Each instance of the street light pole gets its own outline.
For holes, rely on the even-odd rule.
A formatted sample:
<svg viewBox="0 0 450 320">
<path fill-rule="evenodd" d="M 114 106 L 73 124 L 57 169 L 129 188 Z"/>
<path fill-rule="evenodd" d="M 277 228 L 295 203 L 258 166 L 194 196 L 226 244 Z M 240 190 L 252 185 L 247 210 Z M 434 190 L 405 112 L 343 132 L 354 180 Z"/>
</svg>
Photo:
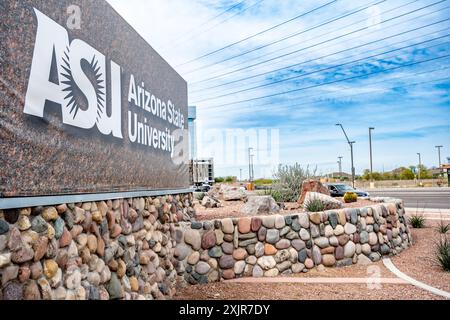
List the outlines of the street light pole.
<svg viewBox="0 0 450 320">
<path fill-rule="evenodd" d="M 421 178 L 421 153 L 417 153 L 417 154 L 419 158 L 418 174 L 418 175 L 419 185 L 421 181 L 420 182 Z"/>
<path fill-rule="evenodd" d="M 370 158 L 370 180 L 372 184 L 373 182 L 373 169 L 372 152 L 372 136 L 371 132 L 376 128 L 372 127 L 369 127 L 369 140 Z"/>
<path fill-rule="evenodd" d="M 336 124 L 336 126 L 340 126 L 346 138 L 349 145 L 350 145 L 351 155 L 351 162 L 352 186 L 354 189 L 355 185 L 355 171 L 353 157 L 353 143 L 354 145 L 355 141 L 350 141 L 342 125 L 343 124 Z"/>
<path fill-rule="evenodd" d="M 242 170 L 240 167 L 239 171 L 240 169 L 240 175 L 239 178 L 240 176 L 239 181 L 242 182 Z"/>
<path fill-rule="evenodd" d="M 435 146 L 438 150 L 439 164 L 439 168 L 441 168 L 441 156 L 440 149 L 444 147 L 441 145 L 437 145 L 439 146 Z"/>
<path fill-rule="evenodd" d="M 251 182 L 252 181 L 251 176 L 251 150 L 254 148 L 250 147 L 248 149 L 248 153 L 249 169 L 249 182 Z"/>
<path fill-rule="evenodd" d="M 337 158 L 339 159 L 338 164 L 339 162 L 339 180 L 343 179 L 342 178 L 342 158 L 344 157 L 340 156 Z"/>
</svg>

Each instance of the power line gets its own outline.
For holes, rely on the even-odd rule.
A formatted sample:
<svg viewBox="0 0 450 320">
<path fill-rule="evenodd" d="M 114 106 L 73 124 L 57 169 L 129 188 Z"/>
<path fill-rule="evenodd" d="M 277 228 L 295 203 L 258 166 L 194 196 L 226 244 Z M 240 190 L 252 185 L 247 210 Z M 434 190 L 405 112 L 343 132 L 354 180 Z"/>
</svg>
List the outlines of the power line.
<svg viewBox="0 0 450 320">
<path fill-rule="evenodd" d="M 450 56 L 449 54 L 443 56 L 432 58 L 420 61 L 402 65 L 391 68 L 376 71 L 361 75 L 331 81 L 300 88 L 295 89 L 263 96 L 248 99 L 232 102 L 222 104 L 211 107 L 220 107 L 247 102 L 254 101 L 262 99 L 286 94 L 290 93 L 297 92 L 313 88 L 340 82 L 350 80 L 356 79 L 383 72 L 395 70 L 400 68 L 407 67 L 440 59 Z"/>
<path fill-rule="evenodd" d="M 391 81 L 398 80 L 411 77 L 414 78 L 421 75 L 433 73 L 437 71 L 442 71 L 450 69 L 450 66 L 444 68 L 440 67 L 435 69 L 409 74 L 404 76 L 391 78 L 373 82 L 368 84 L 369 86 L 378 84 L 382 83 L 384 84 Z M 310 101 L 304 101 L 304 102 L 292 105 L 293 104 L 283 105 L 277 104 L 276 108 L 273 103 L 266 103 L 253 106 L 252 105 L 251 109 L 257 109 L 258 111 L 262 111 L 272 109 L 288 108 L 312 104 L 310 103 L 314 103 Z M 347 98 L 374 93 L 381 91 L 385 91 L 386 88 L 380 88 L 382 89 L 373 90 L 349 95 L 334 97 L 329 98 L 340 99 Z M 322 98 L 326 95 L 331 95 L 336 93 L 334 92 L 316 94 L 301 97 L 302 99 L 309 98 L 321 97 Z M 237 106 L 234 108 L 228 108 L 227 111 L 235 109 L 239 109 L 241 111 L 248 109 L 251 107 L 241 107 Z M 386 89 L 394 89 L 417 85 L 417 84 L 407 84 L 409 85 L 398 86 L 392 87 Z M 339 89 L 339 92 L 351 90 L 355 89 L 351 87 Z M 290 102 L 288 101 L 298 100 L 298 98 L 293 98 L 282 101 L 285 102 Z M 427 81 L 430 82 L 442 80 L 448 78 L 442 78 L 440 79 Z M 219 108 L 213 107 L 209 107 L 208 110 L 215 109 Z M 420 82 L 419 84 L 423 84 L 428 82 Z M 224 115 L 219 115 L 222 117 Z M 264 107 L 266 108 L 259 108 Z"/>
<path fill-rule="evenodd" d="M 281 42 L 300 35 L 333 22 L 337 21 L 367 9 L 374 5 L 377 5 L 387 0 L 382 0 L 368 5 L 361 8 L 361 7 L 355 11 L 344 14 L 322 23 L 314 26 L 305 30 L 300 31 L 290 35 L 271 42 L 241 53 L 221 60 L 208 65 L 202 66 L 184 73 L 187 74 L 202 70 L 221 63 L 240 57 L 252 52 L 268 47 Z M 403 5 L 399 7 L 405 6 L 418 1 L 419 0 L 415 0 Z M 368 19 L 364 19 L 356 23 L 358 23 L 362 21 L 366 21 Z"/>
<path fill-rule="evenodd" d="M 383 55 L 389 53 L 401 50 L 419 45 L 436 40 L 448 37 L 450 34 L 446 34 L 448 35 L 441 36 L 431 39 L 425 40 L 421 42 L 405 46 L 399 48 L 393 49 L 380 53 L 368 56 L 336 65 L 334 65 L 324 68 L 304 73 L 303 74 L 278 80 L 268 83 L 227 93 L 212 97 L 201 100 L 194 102 L 194 104 L 217 99 L 231 95 L 235 94 L 249 91 L 273 85 L 296 79 L 304 77 L 313 74 L 337 68 L 357 62 Z M 442 44 L 437 44 L 422 49 L 427 49 Z"/>
<path fill-rule="evenodd" d="M 195 27 L 191 29 L 179 38 L 179 39 L 183 39 L 184 38 L 195 30 L 201 28 L 201 27 L 206 25 L 211 22 L 230 11 L 247 1 L 248 0 L 243 0 L 238 3 L 231 6 L 217 15 L 213 17 L 212 17 L 204 22 L 201 23 Z M 168 40 L 168 44 L 172 42 L 173 40 L 169 41 Z"/>
<path fill-rule="evenodd" d="M 291 65 L 250 76 L 227 82 L 209 87 L 204 88 L 190 91 L 191 94 L 221 87 L 247 80 L 261 76 L 281 71 L 286 69 L 290 69 L 294 67 L 297 67 L 306 63 L 312 62 L 338 54 L 359 48 L 382 41 L 402 35 L 425 28 L 434 25 L 441 23 L 450 19 L 450 18 L 431 23 L 424 26 L 418 27 L 396 34 L 362 44 L 335 52 L 297 63 Z M 400 43 L 406 42 L 417 38 L 444 31 L 450 28 L 445 28 L 440 30 L 436 31 L 423 35 L 417 36 L 391 44 L 389 45 L 394 45 Z M 373 51 L 372 49 L 364 52 Z"/>
<path fill-rule="evenodd" d="M 231 47 L 255 37 L 277 28 L 281 26 L 296 20 L 309 14 L 321 9 L 334 3 L 338 1 L 339 0 L 332 0 L 332 1 L 301 14 L 289 19 L 269 28 L 252 35 L 238 41 L 225 46 L 221 48 L 217 49 L 193 59 L 183 63 L 177 66 L 178 67 L 188 64 L 206 57 Z"/>
<path fill-rule="evenodd" d="M 242 14 L 247 11 L 255 7 L 260 4 L 266 0 L 259 0 L 253 4 L 241 10 L 219 22 L 208 28 L 200 31 L 197 33 L 195 33 L 189 37 L 182 41 L 178 41 L 172 48 L 173 49 L 178 47 L 182 44 L 195 37 L 197 37 L 211 30 L 228 21 L 237 16 Z M 243 0 L 241 3 L 244 2 Z"/>
<path fill-rule="evenodd" d="M 284 57 L 315 47 L 347 36 L 364 30 L 370 28 L 366 26 L 362 28 L 340 35 L 330 39 L 325 40 L 321 42 L 286 53 L 275 57 L 258 62 L 251 65 L 247 66 L 237 69 L 218 75 L 196 82 L 196 84 L 212 80 L 228 75 L 241 71 L 245 70 L 252 67 L 261 65 L 278 59 Z M 448 0 L 441 0 L 434 3 L 397 16 L 391 18 L 383 21 L 379 23 L 382 24 L 402 17 L 427 8 L 439 4 Z M 264 55 L 260 57 L 267 56 Z"/>
</svg>

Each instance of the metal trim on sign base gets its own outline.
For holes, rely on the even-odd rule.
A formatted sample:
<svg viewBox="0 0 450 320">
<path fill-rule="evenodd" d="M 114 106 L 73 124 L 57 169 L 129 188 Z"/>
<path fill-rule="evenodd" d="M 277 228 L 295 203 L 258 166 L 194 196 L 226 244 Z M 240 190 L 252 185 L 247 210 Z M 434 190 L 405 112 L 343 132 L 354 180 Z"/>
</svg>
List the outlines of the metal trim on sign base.
<svg viewBox="0 0 450 320">
<path fill-rule="evenodd" d="M 137 191 L 121 192 L 99 193 L 86 194 L 66 195 L 42 196 L 18 197 L 4 198 L 0 198 L 0 209 L 7 209 L 20 208 L 61 204 L 66 203 L 72 203 L 96 201 L 109 200 L 124 198 L 146 197 L 151 196 L 157 196 L 179 194 L 194 192 L 195 189 L 187 188 L 185 189 L 175 189 L 157 190 Z"/>
</svg>

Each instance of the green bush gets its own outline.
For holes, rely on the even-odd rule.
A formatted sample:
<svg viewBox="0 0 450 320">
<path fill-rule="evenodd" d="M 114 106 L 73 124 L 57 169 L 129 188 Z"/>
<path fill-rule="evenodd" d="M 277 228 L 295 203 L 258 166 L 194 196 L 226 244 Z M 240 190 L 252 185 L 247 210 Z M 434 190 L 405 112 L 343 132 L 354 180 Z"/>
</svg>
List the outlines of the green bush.
<svg viewBox="0 0 450 320">
<path fill-rule="evenodd" d="M 319 199 L 310 199 L 304 204 L 305 208 L 308 212 L 320 212 L 325 210 L 326 208 L 326 204 L 323 200 Z"/>
<path fill-rule="evenodd" d="M 225 181 L 226 180 L 222 177 L 217 177 L 214 179 L 216 183 L 221 183 Z"/>
<path fill-rule="evenodd" d="M 273 180 L 272 179 L 268 179 L 260 178 L 262 179 L 257 179 L 253 181 L 255 185 L 259 186 L 266 185 L 271 185 L 273 184 Z"/>
<path fill-rule="evenodd" d="M 203 192 L 195 192 L 194 195 L 197 200 L 202 201 L 204 197 L 206 194 Z"/>
<path fill-rule="evenodd" d="M 437 256 L 437 260 L 439 264 L 444 271 L 450 271 L 450 243 L 447 238 L 448 237 L 441 237 L 441 238 L 437 245 L 436 256 Z"/>
<path fill-rule="evenodd" d="M 226 177 L 225 178 L 225 182 L 230 183 L 236 181 L 236 177 L 232 176 L 228 176 Z"/>
<path fill-rule="evenodd" d="M 437 231 L 441 234 L 444 235 L 448 234 L 447 233 L 450 229 L 450 224 L 447 223 L 443 220 L 441 220 L 437 227 Z"/>
<path fill-rule="evenodd" d="M 282 189 L 267 189 L 263 191 L 263 195 L 269 195 L 277 202 L 286 202 L 286 200 L 284 200 L 288 197 L 287 195 L 287 191 Z"/>
<path fill-rule="evenodd" d="M 410 217 L 409 220 L 410 223 L 413 228 L 422 228 L 425 226 L 425 222 L 426 220 L 424 216 L 416 214 Z"/>
<path fill-rule="evenodd" d="M 305 170 L 302 166 L 297 163 L 293 165 L 279 165 L 277 172 L 274 173 L 274 178 L 275 178 L 272 190 L 276 190 L 272 192 L 274 192 L 275 196 L 279 198 L 279 200 L 274 199 L 278 202 L 293 202 L 297 201 L 301 190 L 302 183 L 307 179 L 313 178 L 315 176 L 316 170 L 311 171 L 308 165 Z"/>
<path fill-rule="evenodd" d="M 345 203 L 349 203 L 356 202 L 358 197 L 356 193 L 352 192 L 346 192 L 344 195 L 344 201 Z"/>
</svg>

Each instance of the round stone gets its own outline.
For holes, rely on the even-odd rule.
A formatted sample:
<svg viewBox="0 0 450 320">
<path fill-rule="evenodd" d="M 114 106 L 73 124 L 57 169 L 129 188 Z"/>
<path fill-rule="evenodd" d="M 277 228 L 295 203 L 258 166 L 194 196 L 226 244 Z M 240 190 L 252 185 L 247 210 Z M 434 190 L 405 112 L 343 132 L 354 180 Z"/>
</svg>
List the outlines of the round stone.
<svg viewBox="0 0 450 320">
<path fill-rule="evenodd" d="M 189 229 L 185 231 L 184 240 L 187 244 L 190 244 L 194 250 L 199 250 L 201 246 L 201 239 L 200 234 L 197 230 Z"/>
<path fill-rule="evenodd" d="M 323 265 L 327 267 L 332 267 L 336 263 L 336 259 L 335 259 L 334 255 L 330 254 L 325 254 L 324 256 L 323 254 L 322 261 Z"/>
<path fill-rule="evenodd" d="M 315 264 L 318 265 L 320 264 L 322 260 L 322 256 L 320 250 L 318 246 L 313 246 L 312 251 L 312 258 Z"/>
<path fill-rule="evenodd" d="M 275 227 L 275 217 L 273 216 L 266 216 L 261 219 L 263 220 L 262 222 L 263 226 L 270 229 Z"/>
<path fill-rule="evenodd" d="M 293 273 L 298 273 L 302 272 L 305 267 L 305 265 L 301 263 L 294 263 L 293 265 L 292 263 L 291 269 Z"/>
<path fill-rule="evenodd" d="M 197 251 L 193 251 L 195 252 L 192 252 L 189 256 L 187 260 L 187 263 L 194 265 L 195 264 L 200 260 L 200 253 Z"/>
<path fill-rule="evenodd" d="M 224 233 L 231 234 L 234 232 L 234 226 L 231 218 L 224 218 L 226 219 L 222 219 L 221 222 L 222 230 Z"/>
<path fill-rule="evenodd" d="M 302 228 L 309 228 L 309 217 L 307 213 L 301 213 L 298 215 L 299 219 L 299 223 Z"/>
<path fill-rule="evenodd" d="M 258 242 L 257 244 L 256 242 L 255 249 L 255 255 L 256 257 L 260 257 L 264 255 L 265 251 L 265 247 L 263 243 L 262 242 Z"/>
<path fill-rule="evenodd" d="M 272 268 L 272 269 L 265 271 L 264 274 L 265 277 L 274 277 L 278 275 L 279 274 L 279 270 L 276 268 Z"/>
<path fill-rule="evenodd" d="M 18 220 L 17 225 L 19 229 L 19 230 L 23 231 L 28 230 L 31 226 L 31 224 L 28 217 L 21 215 Z"/>
<path fill-rule="evenodd" d="M 234 266 L 234 270 L 233 268 L 235 274 L 239 274 L 243 273 L 246 265 L 246 262 L 244 261 L 237 261 Z"/>
<path fill-rule="evenodd" d="M 337 225 L 334 230 L 334 235 L 337 236 L 344 234 L 344 227 L 341 225 Z"/>
<path fill-rule="evenodd" d="M 217 246 L 216 246 L 212 248 L 208 251 L 208 254 L 210 257 L 217 258 L 221 257 L 223 254 L 221 247 Z"/>
<path fill-rule="evenodd" d="M 239 249 L 234 250 L 233 254 L 233 258 L 237 260 L 244 260 L 248 255 L 248 254 L 246 250 L 242 248 L 237 248 Z"/>
<path fill-rule="evenodd" d="M 198 262 L 195 268 L 195 271 L 200 274 L 207 274 L 210 269 L 210 268 L 209 264 L 203 261 L 199 261 L 201 262 Z"/>
<path fill-rule="evenodd" d="M 258 217 L 252 217 L 251 222 L 251 231 L 256 232 L 259 230 L 262 224 L 262 219 Z"/>
<path fill-rule="evenodd" d="M 234 249 L 233 244 L 229 242 L 225 242 L 223 243 L 222 243 L 221 247 L 224 253 L 227 254 L 232 254 Z"/>
<path fill-rule="evenodd" d="M 42 233 L 47 231 L 48 227 L 48 225 L 46 221 L 40 216 L 37 216 L 32 220 L 31 225 L 32 230 L 38 233 Z"/>
<path fill-rule="evenodd" d="M 215 233 L 213 230 L 209 230 L 203 234 L 201 242 L 201 245 L 203 249 L 209 249 L 215 246 L 216 242 L 216 238 Z"/>
<path fill-rule="evenodd" d="M 241 234 L 249 233 L 251 230 L 251 218 L 249 217 L 242 217 L 244 218 L 240 218 L 238 222 L 238 229 Z"/>
<path fill-rule="evenodd" d="M 284 227 L 285 225 L 285 220 L 283 216 L 279 215 L 275 215 L 275 228 L 280 229 Z"/>
<path fill-rule="evenodd" d="M 252 277 L 262 277 L 264 275 L 264 271 L 263 270 L 259 265 L 255 265 L 252 272 Z"/>
<path fill-rule="evenodd" d="M 332 227 L 330 225 L 326 225 L 324 229 L 325 238 L 326 237 L 328 238 L 334 235 L 334 231 Z"/>
<path fill-rule="evenodd" d="M 314 267 L 314 263 L 312 259 L 308 258 L 307 258 L 304 263 L 306 268 L 310 269 Z"/>
<path fill-rule="evenodd" d="M 315 224 L 320 224 L 321 220 L 321 214 L 318 212 L 313 212 L 315 213 L 310 213 L 309 216 L 310 221 Z"/>
<path fill-rule="evenodd" d="M 370 234 L 369 232 L 369 243 L 370 245 L 374 245 L 378 243 L 378 237 L 376 233 L 375 232 L 371 232 Z"/>
<path fill-rule="evenodd" d="M 234 258 L 230 255 L 223 255 L 219 260 L 219 266 L 223 269 L 230 269 L 234 267 L 235 262 Z"/>
<path fill-rule="evenodd" d="M 7 283 L 3 289 L 3 300 L 22 300 L 23 296 L 23 285 L 15 281 L 12 281 Z"/>
<path fill-rule="evenodd" d="M 352 258 L 355 253 L 356 249 L 355 243 L 354 243 L 351 241 L 350 241 L 346 243 L 344 247 L 344 256 L 347 258 Z"/>
<path fill-rule="evenodd" d="M 335 236 L 331 236 L 329 239 L 330 246 L 331 245 L 335 247 L 337 247 L 339 244 L 338 238 Z"/>
<path fill-rule="evenodd" d="M 304 241 L 299 239 L 295 239 L 291 241 L 291 243 L 292 247 L 296 249 L 298 251 L 299 251 L 306 247 L 306 245 Z"/>
<path fill-rule="evenodd" d="M 363 244 L 368 243 L 369 239 L 369 235 L 367 231 L 362 231 L 360 234 L 360 239 L 359 239 L 361 244 Z"/>
<path fill-rule="evenodd" d="M 258 259 L 254 256 L 248 256 L 245 260 L 245 262 L 251 265 L 252 265 L 256 264 L 257 260 Z"/>
<path fill-rule="evenodd" d="M 264 245 L 264 254 L 267 255 L 274 255 L 278 250 L 272 245 L 267 243 L 265 244 Z"/>
<path fill-rule="evenodd" d="M 308 231 L 306 229 L 302 228 L 299 233 L 299 235 L 301 239 L 301 240 L 305 241 L 310 239 L 310 235 Z"/>
<path fill-rule="evenodd" d="M 291 243 L 289 240 L 285 239 L 282 239 L 278 241 L 275 245 L 276 248 L 279 249 L 285 249 L 290 247 Z"/>
<path fill-rule="evenodd" d="M 346 223 L 344 226 L 344 232 L 349 235 L 355 233 L 357 229 L 356 230 L 356 226 L 350 223 Z"/>
<path fill-rule="evenodd" d="M 337 246 L 335 250 L 335 256 L 337 260 L 340 260 L 344 258 L 345 257 L 344 254 L 344 247 L 340 246 Z"/>
<path fill-rule="evenodd" d="M 268 270 L 273 268 L 276 266 L 276 262 L 273 256 L 264 256 L 259 258 L 258 257 L 257 264 L 264 270 Z"/>
<path fill-rule="evenodd" d="M 55 207 L 46 207 L 42 212 L 42 214 L 41 214 L 44 219 L 44 220 L 49 221 L 53 221 L 57 219 L 58 217 L 58 213 Z"/>
<path fill-rule="evenodd" d="M 320 237 L 315 239 L 314 238 L 314 243 L 321 248 L 325 248 L 329 246 L 329 242 L 328 238 L 324 237 Z"/>
<path fill-rule="evenodd" d="M 0 235 L 2 235 L 8 232 L 9 230 L 9 224 L 5 221 L 1 219 L 0 220 Z"/>
<path fill-rule="evenodd" d="M 275 229 L 269 229 L 268 231 L 267 229 L 266 240 L 267 242 L 273 244 L 274 244 L 279 241 L 279 230 Z"/>
<path fill-rule="evenodd" d="M 45 276 L 49 279 L 53 277 L 56 273 L 58 270 L 58 265 L 54 260 L 50 259 L 44 261 L 44 269 L 43 269 Z"/>
</svg>

